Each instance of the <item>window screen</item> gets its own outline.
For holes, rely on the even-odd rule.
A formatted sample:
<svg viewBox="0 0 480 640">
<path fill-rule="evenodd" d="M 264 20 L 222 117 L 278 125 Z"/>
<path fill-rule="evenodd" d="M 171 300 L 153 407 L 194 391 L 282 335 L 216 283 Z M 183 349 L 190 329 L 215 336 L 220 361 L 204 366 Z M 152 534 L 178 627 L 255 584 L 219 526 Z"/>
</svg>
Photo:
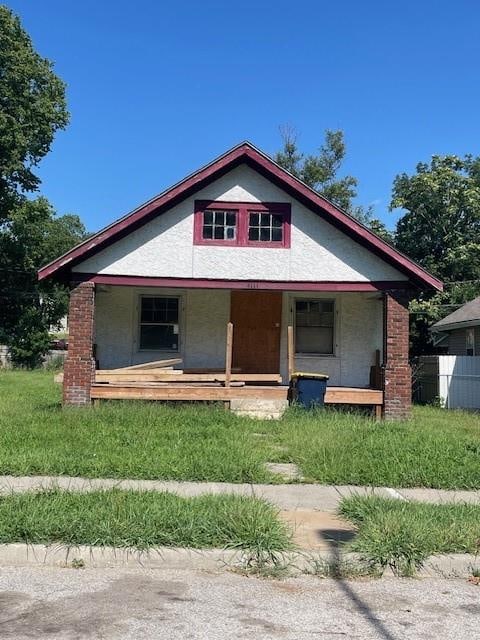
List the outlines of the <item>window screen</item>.
<svg viewBox="0 0 480 640">
<path fill-rule="evenodd" d="M 140 349 L 163 350 L 168 350 L 177 351 L 179 344 L 179 327 L 178 323 L 179 311 L 179 299 L 170 297 L 156 297 L 146 296 L 141 298 L 140 337 Z"/>
<path fill-rule="evenodd" d="M 334 354 L 334 301 L 306 300 L 297 300 L 295 308 L 295 345 L 297 353 Z"/>
</svg>

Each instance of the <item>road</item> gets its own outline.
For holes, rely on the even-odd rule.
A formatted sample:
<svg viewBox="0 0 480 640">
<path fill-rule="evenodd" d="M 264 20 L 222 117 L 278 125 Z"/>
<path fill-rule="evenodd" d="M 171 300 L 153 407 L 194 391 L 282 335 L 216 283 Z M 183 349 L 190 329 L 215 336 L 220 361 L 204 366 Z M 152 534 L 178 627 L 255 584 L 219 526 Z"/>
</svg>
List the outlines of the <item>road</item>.
<svg viewBox="0 0 480 640">
<path fill-rule="evenodd" d="M 231 639 L 258 640 L 300 640 L 314 638 L 337 640 L 343 638 L 393 640 L 437 640 L 478 638 L 480 626 L 480 588 L 462 580 L 386 578 L 379 580 L 336 581 L 307 576 L 278 580 L 242 576 L 226 571 L 214 573 L 191 571 L 129 569 L 15 568 L 0 568 L 0 636 L 1 640 L 46 639 L 79 640 L 84 639 L 227 640 Z"/>
</svg>

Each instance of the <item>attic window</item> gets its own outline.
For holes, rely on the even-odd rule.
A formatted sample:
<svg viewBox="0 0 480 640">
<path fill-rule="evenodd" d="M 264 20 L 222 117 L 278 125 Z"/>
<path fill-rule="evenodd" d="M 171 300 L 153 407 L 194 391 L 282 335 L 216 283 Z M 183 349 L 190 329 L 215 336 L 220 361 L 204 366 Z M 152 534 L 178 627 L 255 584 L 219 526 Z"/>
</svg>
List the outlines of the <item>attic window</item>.
<svg viewBox="0 0 480 640">
<path fill-rule="evenodd" d="M 227 210 L 205 210 L 203 216 L 202 239 L 205 240 L 230 240 L 234 241 L 236 239 L 237 215 L 237 211 Z"/>
<path fill-rule="evenodd" d="M 268 242 L 282 242 L 283 236 L 283 220 L 282 215 L 268 212 L 257 212 L 249 211 L 249 218 L 248 237 L 249 241 Z"/>
<path fill-rule="evenodd" d="M 230 203 L 218 201 L 196 201 L 194 219 L 194 245 L 206 244 L 224 246 L 290 248 L 290 225 L 291 207 L 289 203 Z"/>
</svg>

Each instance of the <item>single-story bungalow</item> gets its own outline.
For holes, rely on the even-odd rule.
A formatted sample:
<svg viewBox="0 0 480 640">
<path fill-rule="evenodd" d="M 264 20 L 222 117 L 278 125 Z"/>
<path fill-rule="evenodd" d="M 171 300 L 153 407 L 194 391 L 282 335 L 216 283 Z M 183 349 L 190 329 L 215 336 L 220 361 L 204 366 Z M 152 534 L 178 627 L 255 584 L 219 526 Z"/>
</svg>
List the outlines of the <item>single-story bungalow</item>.
<svg viewBox="0 0 480 640">
<path fill-rule="evenodd" d="M 447 355 L 470 356 L 480 355 L 480 296 L 468 302 L 452 313 L 435 323 L 430 329 L 438 341 L 441 337 L 445 337 L 441 344 L 447 346 Z"/>
<path fill-rule="evenodd" d="M 172 388 L 163 376 L 156 387 L 154 382 L 126 386 L 121 395 L 117 385 L 103 386 L 94 370 L 113 370 L 163 359 L 181 363 L 183 373 L 222 371 L 228 351 L 227 324 L 234 324 L 230 369 L 247 380 L 275 374 L 281 379 L 281 393 L 286 394 L 292 370 L 327 373 L 331 389 L 340 390 L 330 398 L 354 398 L 353 392 L 375 386 L 385 418 L 403 418 L 409 415 L 411 400 L 411 379 L 408 359 L 409 327 L 408 301 L 422 290 L 441 290 L 442 283 L 342 210 L 275 163 L 270 157 L 245 141 L 91 237 L 39 271 L 39 279 L 49 278 L 70 285 L 69 346 L 64 375 L 64 403 L 85 404 L 98 397 L 187 398 L 188 384 Z M 214 398 L 226 401 L 248 393 L 267 398 L 269 386 L 249 386 L 205 385 L 204 395 L 197 383 L 193 395 L 198 399 Z M 383 375 L 371 376 L 375 364 Z M 341 389 L 350 390 L 346 397 L 341 395 Z"/>
</svg>

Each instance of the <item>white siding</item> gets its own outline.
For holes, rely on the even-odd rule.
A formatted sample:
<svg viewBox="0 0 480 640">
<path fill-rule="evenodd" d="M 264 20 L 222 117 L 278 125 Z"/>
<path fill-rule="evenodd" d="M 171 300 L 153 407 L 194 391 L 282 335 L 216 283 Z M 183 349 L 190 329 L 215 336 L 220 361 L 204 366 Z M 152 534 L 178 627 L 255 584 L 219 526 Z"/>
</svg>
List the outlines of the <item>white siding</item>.
<svg viewBox="0 0 480 640">
<path fill-rule="evenodd" d="M 315 214 L 249 167 L 241 165 L 210 185 L 114 244 L 74 267 L 74 271 L 105 274 L 189 278 L 266 280 L 301 281 L 341 281 L 406 280 L 405 276 Z M 193 212 L 195 199 L 255 202 L 259 201 L 290 202 L 292 207 L 291 249 L 238 247 L 193 246 Z"/>
<path fill-rule="evenodd" d="M 180 342 L 178 356 L 184 359 L 184 368 L 223 367 L 225 363 L 225 348 L 226 326 L 230 316 L 230 290 L 183 290 L 124 287 L 97 287 L 95 320 L 96 330 L 97 357 L 101 368 L 113 368 L 165 358 L 173 357 L 172 352 L 138 351 L 138 303 L 140 295 L 178 295 L 182 301 L 180 308 Z M 283 299 L 280 372 L 286 381 L 287 375 L 287 326 L 293 323 L 294 300 L 299 297 L 335 299 L 336 318 L 335 335 L 335 355 L 330 357 L 305 356 L 296 358 L 295 367 L 298 371 L 323 372 L 330 376 L 329 384 L 348 386 L 368 386 L 370 366 L 374 363 L 375 349 L 382 349 L 382 301 L 375 294 L 325 294 L 284 292 Z"/>
</svg>

